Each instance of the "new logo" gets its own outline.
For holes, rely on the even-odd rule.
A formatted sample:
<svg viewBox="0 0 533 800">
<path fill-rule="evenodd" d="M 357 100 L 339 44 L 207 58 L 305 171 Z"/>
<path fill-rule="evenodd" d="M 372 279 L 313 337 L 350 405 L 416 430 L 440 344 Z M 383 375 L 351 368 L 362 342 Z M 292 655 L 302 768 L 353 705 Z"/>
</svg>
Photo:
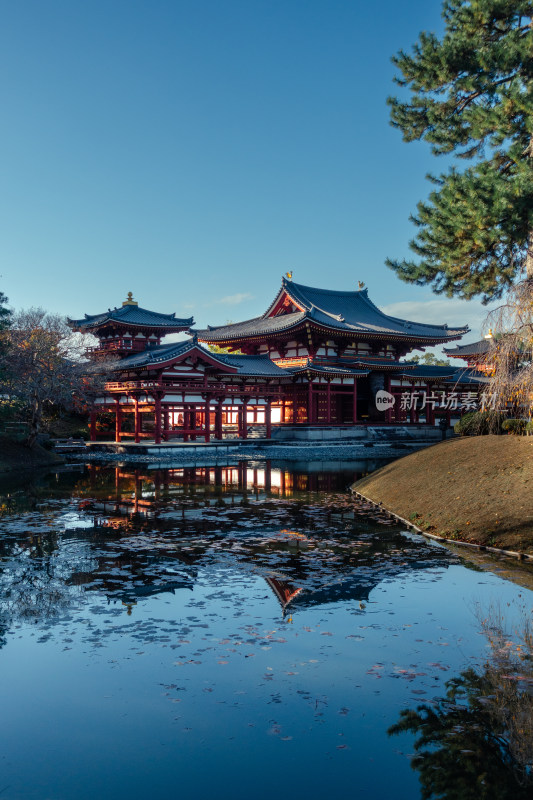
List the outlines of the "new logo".
<svg viewBox="0 0 533 800">
<path fill-rule="evenodd" d="M 375 398 L 376 408 L 380 411 L 384 411 L 393 406 L 395 402 L 395 397 L 390 393 L 384 390 L 379 390 L 376 394 Z"/>
</svg>

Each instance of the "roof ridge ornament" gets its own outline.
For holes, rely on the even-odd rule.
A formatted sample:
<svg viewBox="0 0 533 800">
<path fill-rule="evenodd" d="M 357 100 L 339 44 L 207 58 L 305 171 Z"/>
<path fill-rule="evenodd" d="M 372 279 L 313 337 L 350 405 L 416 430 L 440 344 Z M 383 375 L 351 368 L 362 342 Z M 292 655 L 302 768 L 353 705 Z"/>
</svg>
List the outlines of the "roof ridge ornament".
<svg viewBox="0 0 533 800">
<path fill-rule="evenodd" d="M 133 295 L 131 291 L 127 292 L 127 297 L 125 301 L 123 301 L 122 306 L 138 306 L 138 302 L 133 300 Z"/>
</svg>

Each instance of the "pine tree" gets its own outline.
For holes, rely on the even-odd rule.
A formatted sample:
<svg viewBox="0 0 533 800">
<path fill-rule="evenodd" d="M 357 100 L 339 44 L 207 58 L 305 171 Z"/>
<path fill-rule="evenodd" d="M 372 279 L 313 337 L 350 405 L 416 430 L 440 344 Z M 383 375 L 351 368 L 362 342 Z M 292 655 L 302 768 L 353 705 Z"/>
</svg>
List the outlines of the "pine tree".
<svg viewBox="0 0 533 800">
<path fill-rule="evenodd" d="M 1 377 L 5 368 L 5 361 L 7 350 L 6 332 L 10 324 L 12 314 L 11 310 L 7 307 L 8 298 L 0 291 L 0 377 Z"/>
<path fill-rule="evenodd" d="M 415 261 L 386 261 L 403 280 L 420 285 L 430 284 L 436 292 L 468 298 L 480 294 L 485 302 L 498 297 L 525 272 L 528 281 L 533 281 L 533 2 L 529 0 L 447 0 L 443 3 L 444 33 L 441 38 L 432 33 L 422 33 L 410 54 L 402 51 L 392 59 L 402 74 L 395 82 L 411 91 L 408 102 L 389 97 L 392 124 L 401 130 L 405 141 L 425 140 L 435 155 L 454 155 L 469 162 L 463 170 L 455 167 L 437 177 L 428 176 L 434 186 L 427 201 L 418 204 L 418 212 L 412 219 L 418 231 L 410 246 L 419 259 Z"/>
<path fill-rule="evenodd" d="M 5 330 L 9 325 L 9 321 L 12 313 L 7 306 L 8 299 L 0 290 L 0 331 Z"/>
</svg>

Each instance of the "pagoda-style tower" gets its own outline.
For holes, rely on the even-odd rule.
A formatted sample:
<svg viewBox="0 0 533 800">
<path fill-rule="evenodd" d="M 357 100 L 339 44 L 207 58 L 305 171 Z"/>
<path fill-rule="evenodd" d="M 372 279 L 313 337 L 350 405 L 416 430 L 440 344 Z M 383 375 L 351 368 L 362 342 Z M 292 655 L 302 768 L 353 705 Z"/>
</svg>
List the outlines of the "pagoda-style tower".
<svg viewBox="0 0 533 800">
<path fill-rule="evenodd" d="M 122 357 L 160 345 L 162 337 L 168 334 L 188 331 L 193 322 L 193 317 L 185 319 L 176 318 L 175 314 L 162 314 L 139 307 L 129 291 L 127 298 L 121 306 L 96 315 L 85 315 L 84 319 L 74 320 L 68 319 L 68 323 L 73 331 L 92 334 L 99 339 L 99 344 L 89 350 L 88 355 L 92 358 L 97 359 L 113 354 Z"/>
</svg>

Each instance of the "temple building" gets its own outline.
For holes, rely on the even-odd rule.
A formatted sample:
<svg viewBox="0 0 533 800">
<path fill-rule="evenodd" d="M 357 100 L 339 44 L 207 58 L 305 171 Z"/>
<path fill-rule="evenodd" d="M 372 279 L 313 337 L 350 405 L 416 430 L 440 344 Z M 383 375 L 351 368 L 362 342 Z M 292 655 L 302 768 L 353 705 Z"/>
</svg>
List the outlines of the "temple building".
<svg viewBox="0 0 533 800">
<path fill-rule="evenodd" d="M 91 413 L 91 440 L 97 437 L 98 417 L 113 412 L 115 440 L 191 441 L 254 436 L 272 437 L 273 428 L 310 428 L 370 424 L 434 424 L 439 413 L 450 419 L 450 410 L 438 401 L 449 391 L 475 397 L 482 379 L 473 369 L 422 366 L 404 359 L 411 351 L 456 341 L 469 331 L 467 326 L 457 328 L 419 323 L 386 315 L 369 299 L 367 290 L 340 291 L 311 288 L 283 277 L 280 289 L 264 315 L 243 322 L 198 330 L 192 329 L 193 321 L 140 308 L 130 294 L 120 308 L 68 322 L 74 331 L 93 334 L 99 343 L 87 353 L 107 378 L 102 396 L 96 398 Z M 188 333 L 189 339 L 162 345 L 161 339 L 169 333 Z M 421 402 L 405 404 L 404 396 L 420 395 Z"/>
<path fill-rule="evenodd" d="M 494 345 L 493 331 L 489 329 L 489 333 L 481 340 L 471 343 L 457 346 L 451 349 L 444 348 L 445 354 L 450 357 L 465 360 L 469 368 L 485 373 L 490 374 L 493 369 L 487 357 Z"/>
</svg>

